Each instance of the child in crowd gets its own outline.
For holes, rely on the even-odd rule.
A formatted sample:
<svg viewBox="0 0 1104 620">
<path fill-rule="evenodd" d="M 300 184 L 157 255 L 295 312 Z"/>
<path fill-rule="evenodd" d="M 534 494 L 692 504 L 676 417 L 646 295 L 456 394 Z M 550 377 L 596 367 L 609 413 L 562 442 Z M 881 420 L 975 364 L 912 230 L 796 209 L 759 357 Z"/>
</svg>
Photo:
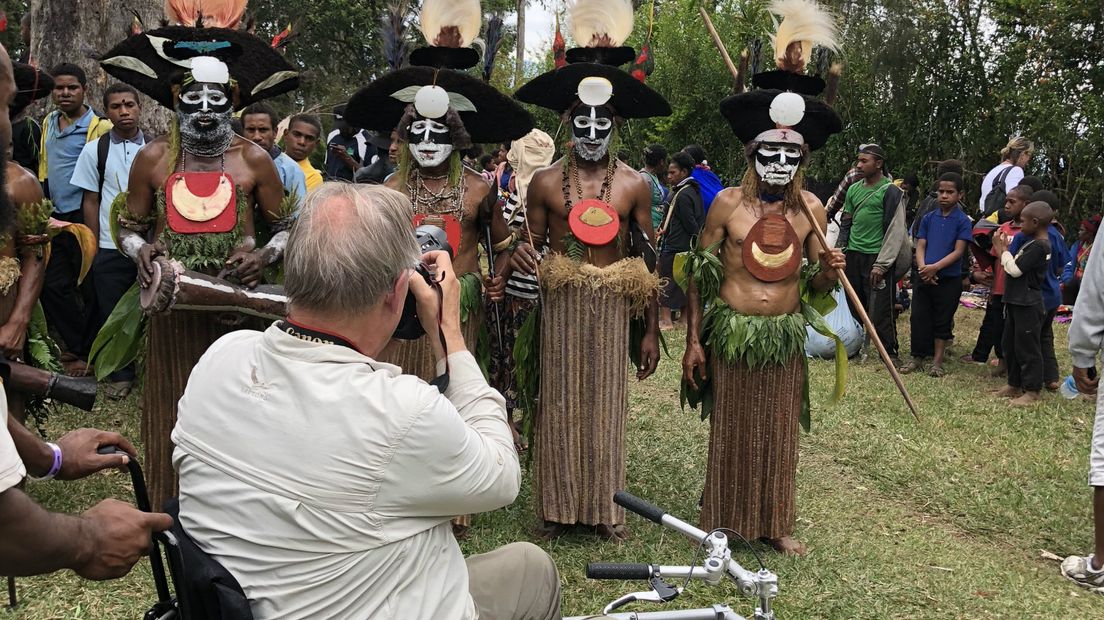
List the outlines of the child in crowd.
<svg viewBox="0 0 1104 620">
<path fill-rule="evenodd" d="M 995 234 L 993 242 L 1006 276 L 1003 302 L 1006 316 L 1003 343 L 1007 368 L 1007 384 L 997 395 L 1013 398 L 1011 404 L 1015 406 L 1027 406 L 1039 401 L 1043 380 L 1043 355 L 1040 334 L 1046 314 L 1042 292 L 1051 251 L 1048 228 L 1053 218 L 1053 210 L 1046 202 L 1036 201 L 1026 205 L 1020 216 L 1023 242 L 1014 257 L 1009 250 L 1011 239 L 1004 233 Z"/>
<path fill-rule="evenodd" d="M 959 206 L 964 193 L 962 176 L 949 171 L 939 178 L 937 193 L 939 208 L 923 216 L 918 229 L 915 257 L 919 280 L 915 282 L 911 318 L 911 347 L 913 359 L 899 370 L 904 374 L 922 370 L 924 358 L 934 357 L 928 374 L 941 378 L 945 373 L 943 365 L 947 341 L 953 337 L 953 322 L 962 289 L 962 258 L 972 233 L 972 222 Z"/>
</svg>

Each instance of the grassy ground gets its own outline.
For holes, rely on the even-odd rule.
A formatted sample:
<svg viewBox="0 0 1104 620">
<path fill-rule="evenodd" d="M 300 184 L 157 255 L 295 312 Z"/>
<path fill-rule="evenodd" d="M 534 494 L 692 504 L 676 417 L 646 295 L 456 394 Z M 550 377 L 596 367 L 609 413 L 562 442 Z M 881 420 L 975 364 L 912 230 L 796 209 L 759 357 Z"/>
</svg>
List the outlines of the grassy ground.
<svg viewBox="0 0 1104 620">
<path fill-rule="evenodd" d="M 905 381 L 921 410 L 924 422 L 915 424 L 880 363 L 873 359 L 851 365 L 847 398 L 833 409 L 825 405 L 833 370 L 828 362 L 813 363 L 814 430 L 803 437 L 798 485 L 798 535 L 810 545 L 806 559 L 783 559 L 763 549 L 768 566 L 780 574 L 780 594 L 776 604 L 779 618 L 1098 618 L 1104 616 L 1104 598 L 1081 592 L 1059 576 L 1057 564 L 1041 557 L 1041 549 L 1060 555 L 1089 550 L 1091 543 L 1090 493 L 1086 485 L 1087 452 L 1093 417 L 1092 403 L 1050 396 L 1036 409 L 1014 410 L 986 393 L 1001 383 L 988 377 L 986 368 L 950 363 L 948 377 L 908 376 Z M 663 361 L 656 376 L 632 389 L 629 434 L 629 489 L 694 522 L 703 479 L 708 432 L 695 413 L 679 411 L 677 395 L 678 357 Z M 619 546 L 572 534 L 546 546 L 562 572 L 565 614 L 597 613 L 611 599 L 645 585 L 638 582 L 588 582 L 582 574 L 588 561 L 627 561 L 672 564 L 689 564 L 693 550 L 678 536 L 630 514 L 631 541 Z M 0 619 L 138 618 L 155 598 L 145 562 L 125 579 L 107 583 L 84 583 L 70 573 L 19 580 L 20 608 L 14 613 L 0 612 Z M 464 551 L 475 554 L 515 540 L 532 540 L 533 513 L 527 487 L 512 507 L 478 517 Z M 31 484 L 31 493 L 51 509 L 76 512 L 107 496 L 129 497 L 126 477 L 112 474 L 77 483 Z M 67 411 L 51 419 L 50 436 L 79 425 L 119 428 L 130 437 L 138 436 L 136 400 L 133 396 L 121 405 L 107 403 L 91 415 Z M 712 589 L 698 584 L 677 602 L 689 607 L 727 602 L 745 616 L 754 610 L 750 601 L 738 598 L 732 585 Z M 955 358 L 973 344 L 982 311 L 959 310 Z M 1065 326 L 1056 329 L 1061 366 L 1068 369 Z M 737 559 L 750 567 L 752 554 L 739 549 Z M 678 336 L 671 338 L 673 356 L 682 356 Z M 898 329 L 908 338 L 907 314 Z"/>
</svg>

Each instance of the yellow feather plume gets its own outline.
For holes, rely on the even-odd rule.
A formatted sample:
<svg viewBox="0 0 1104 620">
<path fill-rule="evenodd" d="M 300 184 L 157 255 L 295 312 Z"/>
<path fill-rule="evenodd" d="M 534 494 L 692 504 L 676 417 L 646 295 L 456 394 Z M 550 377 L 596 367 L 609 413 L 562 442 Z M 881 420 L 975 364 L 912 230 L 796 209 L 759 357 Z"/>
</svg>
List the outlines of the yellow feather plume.
<svg viewBox="0 0 1104 620">
<path fill-rule="evenodd" d="M 775 55 L 776 64 L 779 69 L 800 73 L 804 72 L 806 65 L 811 58 L 813 47 L 819 45 L 835 51 L 839 50 L 837 23 L 835 17 L 813 0 L 774 0 L 768 7 L 769 11 L 781 18 L 771 39 Z"/>
<path fill-rule="evenodd" d="M 233 29 L 237 27 L 245 12 L 248 0 L 165 0 L 165 15 L 170 22 L 188 26 L 195 26 L 198 19 L 202 15 L 202 26 L 210 28 L 224 28 Z"/>
<path fill-rule="evenodd" d="M 480 0 L 424 0 L 420 16 L 420 28 L 428 44 L 443 47 L 468 47 L 479 34 L 482 17 Z"/>
<path fill-rule="evenodd" d="M 631 0 L 569 0 L 568 4 L 569 8 L 573 37 L 577 45 L 585 47 L 617 47 L 622 45 L 633 31 L 634 13 Z"/>
</svg>

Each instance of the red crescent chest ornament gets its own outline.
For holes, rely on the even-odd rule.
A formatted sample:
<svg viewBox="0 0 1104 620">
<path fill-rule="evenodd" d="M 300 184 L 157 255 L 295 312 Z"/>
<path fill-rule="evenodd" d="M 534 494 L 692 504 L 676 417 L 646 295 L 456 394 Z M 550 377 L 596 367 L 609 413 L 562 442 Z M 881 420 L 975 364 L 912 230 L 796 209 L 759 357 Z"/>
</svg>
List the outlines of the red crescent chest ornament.
<svg viewBox="0 0 1104 620">
<path fill-rule="evenodd" d="M 445 231 L 450 246 L 454 255 L 459 253 L 462 234 L 461 222 L 451 214 L 416 214 L 413 219 L 413 224 L 415 228 L 423 224 L 437 227 Z"/>
<path fill-rule="evenodd" d="M 594 199 L 587 199 L 574 204 L 568 216 L 569 227 L 574 236 L 582 243 L 589 246 L 605 246 L 615 239 L 620 229 L 620 218 L 616 211 L 608 204 L 600 200 Z"/>
<path fill-rule="evenodd" d="M 190 234 L 231 232 L 237 224 L 236 189 L 232 179 L 228 174 L 221 172 L 178 172 L 170 175 L 165 184 L 167 225 L 176 233 Z"/>
<path fill-rule="evenodd" d="M 803 254 L 796 231 L 785 217 L 777 214 L 770 214 L 760 218 L 747 234 L 742 245 L 742 257 L 744 266 L 753 277 L 763 282 L 777 282 L 792 276 L 800 267 Z"/>
</svg>

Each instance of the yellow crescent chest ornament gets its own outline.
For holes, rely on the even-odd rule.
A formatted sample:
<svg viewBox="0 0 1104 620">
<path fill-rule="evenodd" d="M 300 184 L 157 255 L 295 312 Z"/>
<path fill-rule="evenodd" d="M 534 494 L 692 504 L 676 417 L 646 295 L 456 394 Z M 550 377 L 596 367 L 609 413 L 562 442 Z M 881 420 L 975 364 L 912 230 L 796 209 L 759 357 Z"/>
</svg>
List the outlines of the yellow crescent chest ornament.
<svg viewBox="0 0 1104 620">
<path fill-rule="evenodd" d="M 204 233 L 227 232 L 233 229 L 236 224 L 237 215 L 236 204 L 236 190 L 232 178 L 224 172 L 183 172 L 171 174 L 166 183 L 166 210 L 169 227 L 174 231 L 180 233 Z"/>
<path fill-rule="evenodd" d="M 757 279 L 766 282 L 775 282 L 783 280 L 795 274 L 800 267 L 802 253 L 796 231 L 785 217 L 777 214 L 762 216 L 745 237 L 742 249 L 743 266 Z"/>
</svg>

